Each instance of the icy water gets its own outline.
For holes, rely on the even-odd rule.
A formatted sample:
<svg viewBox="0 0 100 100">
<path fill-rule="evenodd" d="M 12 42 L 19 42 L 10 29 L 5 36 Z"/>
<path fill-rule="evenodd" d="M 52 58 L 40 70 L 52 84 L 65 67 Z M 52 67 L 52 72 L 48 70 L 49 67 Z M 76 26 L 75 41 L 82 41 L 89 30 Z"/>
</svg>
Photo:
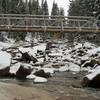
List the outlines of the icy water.
<svg viewBox="0 0 100 100">
<path fill-rule="evenodd" d="M 80 83 L 81 83 L 82 77 L 85 74 L 82 72 L 78 73 L 66 72 L 61 73 L 63 72 L 59 73 L 55 73 L 55 76 L 48 79 L 49 80 L 48 83 L 42 84 L 33 84 L 32 80 L 24 80 L 8 79 L 0 79 L 1 82 L 11 83 L 20 85 L 28 87 L 34 87 L 38 89 L 41 89 L 51 94 L 54 99 L 55 97 L 55 100 L 100 100 L 100 89 L 87 88 L 83 88 Z"/>
</svg>

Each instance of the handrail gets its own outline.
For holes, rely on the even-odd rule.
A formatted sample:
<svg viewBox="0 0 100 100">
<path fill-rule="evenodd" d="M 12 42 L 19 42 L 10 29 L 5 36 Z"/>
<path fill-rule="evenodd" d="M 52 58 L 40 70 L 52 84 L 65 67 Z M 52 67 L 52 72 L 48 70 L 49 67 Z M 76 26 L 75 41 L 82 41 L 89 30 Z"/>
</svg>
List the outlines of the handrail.
<svg viewBox="0 0 100 100">
<path fill-rule="evenodd" d="M 38 15 L 24 14 L 0 14 L 0 16 L 5 17 L 29 17 L 33 18 L 31 17 L 42 18 L 57 18 L 66 19 L 64 18 L 73 19 L 94 19 L 96 17 L 88 16 L 62 16 L 54 15 L 56 16 L 43 15 Z"/>
</svg>

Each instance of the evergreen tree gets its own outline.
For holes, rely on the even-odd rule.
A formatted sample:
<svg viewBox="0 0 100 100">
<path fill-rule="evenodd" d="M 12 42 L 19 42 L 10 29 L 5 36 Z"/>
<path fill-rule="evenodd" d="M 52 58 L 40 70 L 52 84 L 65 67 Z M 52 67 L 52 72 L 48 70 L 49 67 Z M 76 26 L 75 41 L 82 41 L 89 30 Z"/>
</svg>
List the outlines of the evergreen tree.
<svg viewBox="0 0 100 100">
<path fill-rule="evenodd" d="M 59 8 L 57 4 L 57 2 L 56 4 L 54 0 L 52 9 L 51 13 L 51 16 L 59 15 Z"/>
<path fill-rule="evenodd" d="M 59 15 L 64 16 L 65 14 L 64 13 L 64 9 L 61 7 L 60 6 Z"/>
<path fill-rule="evenodd" d="M 93 16 L 93 12 L 95 11 L 95 0 L 75 0 L 71 2 L 69 8 L 69 16 Z"/>
<path fill-rule="evenodd" d="M 49 15 L 48 7 L 47 0 L 45 0 L 45 1 L 42 5 L 42 14 L 45 15 Z"/>
<path fill-rule="evenodd" d="M 72 16 L 98 16 L 98 15 L 100 11 L 100 5 L 99 7 L 100 3 L 100 0 L 73 0 L 71 3 L 70 1 L 69 14 L 67 15 Z M 70 39 L 71 41 L 73 36 L 73 38 L 76 36 L 72 35 L 74 36 L 70 35 L 71 38 Z M 85 37 L 86 39 L 86 36 L 84 36 L 80 35 L 80 39 L 81 37 Z M 73 25 L 73 23 L 69 23 L 69 25 Z"/>
<path fill-rule="evenodd" d="M 1 7 L 2 13 L 7 14 L 8 12 L 9 0 L 1 0 Z"/>
<path fill-rule="evenodd" d="M 95 0 L 95 5 L 94 12 L 95 18 L 96 16 L 99 20 L 100 18 L 100 0 Z"/>
</svg>

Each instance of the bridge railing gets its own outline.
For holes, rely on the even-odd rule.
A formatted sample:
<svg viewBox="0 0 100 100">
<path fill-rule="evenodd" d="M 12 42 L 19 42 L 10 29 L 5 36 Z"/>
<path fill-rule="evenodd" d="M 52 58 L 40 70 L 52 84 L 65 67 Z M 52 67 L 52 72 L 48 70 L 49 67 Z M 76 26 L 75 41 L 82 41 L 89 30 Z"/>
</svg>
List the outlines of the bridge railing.
<svg viewBox="0 0 100 100">
<path fill-rule="evenodd" d="M 20 14 L 0 14 L 0 25 L 1 27 L 5 27 L 9 29 L 13 27 L 18 27 L 22 28 L 20 27 L 27 28 L 40 27 L 44 30 L 46 30 L 47 27 L 49 27 L 53 29 L 54 28 L 58 28 L 62 30 L 60 31 L 62 31 L 67 28 L 75 28 L 79 30 L 83 29 L 81 28 L 86 28 L 90 29 L 88 28 L 92 29 L 92 28 L 96 30 L 98 30 L 100 26 L 100 20 L 98 20 L 93 17 L 89 17 L 85 16 L 87 17 L 79 16 L 56 16 L 40 15 L 32 15 L 24 14 L 26 15 Z"/>
</svg>

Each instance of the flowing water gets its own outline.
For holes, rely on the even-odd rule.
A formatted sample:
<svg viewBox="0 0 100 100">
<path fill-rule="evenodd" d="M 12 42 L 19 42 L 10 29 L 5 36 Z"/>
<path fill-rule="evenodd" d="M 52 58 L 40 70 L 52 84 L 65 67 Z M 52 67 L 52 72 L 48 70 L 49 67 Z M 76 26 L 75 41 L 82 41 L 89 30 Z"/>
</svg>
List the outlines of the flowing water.
<svg viewBox="0 0 100 100">
<path fill-rule="evenodd" d="M 56 75 L 48 79 L 48 82 L 43 84 L 33 84 L 32 80 L 26 80 L 10 79 L 9 78 L 3 79 L 4 78 L 0 79 L 1 82 L 3 82 L 17 84 L 23 86 L 30 87 L 34 87 L 38 89 L 41 89 L 47 92 L 56 100 L 100 100 L 100 89 L 89 88 L 87 87 L 88 88 L 83 88 L 80 83 L 81 83 L 82 78 L 85 73 L 81 72 L 79 73 L 65 72 L 61 73 L 63 72 L 59 73 L 58 72 L 54 74 Z"/>
</svg>

